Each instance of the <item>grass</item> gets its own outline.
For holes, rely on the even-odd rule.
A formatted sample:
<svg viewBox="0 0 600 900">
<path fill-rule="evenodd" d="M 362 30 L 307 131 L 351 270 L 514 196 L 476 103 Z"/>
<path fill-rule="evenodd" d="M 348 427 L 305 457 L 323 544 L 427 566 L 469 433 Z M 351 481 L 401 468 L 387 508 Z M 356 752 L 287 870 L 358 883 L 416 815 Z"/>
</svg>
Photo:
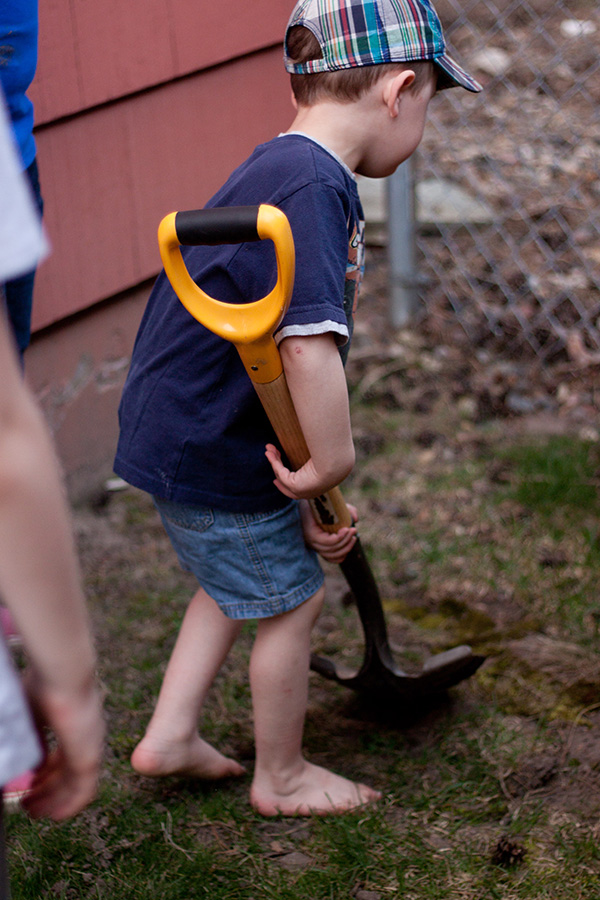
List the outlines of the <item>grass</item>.
<svg viewBox="0 0 600 900">
<path fill-rule="evenodd" d="M 216 787 L 173 779 L 157 782 L 135 777 L 127 761 L 146 724 L 192 583 L 178 568 L 151 506 L 137 491 L 114 498 L 104 512 L 80 514 L 80 546 L 98 638 L 110 731 L 105 771 L 98 800 L 74 821 L 65 824 L 33 823 L 16 813 L 7 819 L 14 898 L 81 898 L 266 900 L 449 900 L 578 900 L 597 895 L 600 872 L 597 759 L 590 748 L 600 737 L 600 720 L 595 710 L 600 674 L 594 664 L 600 608 L 596 598 L 600 569 L 597 490 L 598 446 L 573 438 L 507 442 L 505 428 L 455 436 L 462 424 L 438 422 L 440 441 L 423 452 L 385 411 L 386 427 L 375 450 L 362 459 L 346 493 L 361 508 L 361 529 L 385 602 L 391 640 L 412 661 L 465 640 L 491 657 L 477 676 L 442 698 L 410 708 L 350 698 L 344 689 L 313 676 L 305 743 L 311 759 L 382 787 L 386 798 L 378 806 L 336 818 L 263 820 L 247 802 L 248 778 Z M 207 738 L 252 766 L 251 707 L 246 671 L 253 630 L 248 625 L 209 699 L 203 729 Z M 362 643 L 353 608 L 334 606 L 315 635 L 315 650 L 360 660 Z M 380 415 L 372 403 L 355 411 L 359 427 L 376 430 Z"/>
<path fill-rule="evenodd" d="M 501 457 L 517 475 L 512 495 L 526 507 L 552 518 L 557 510 L 571 510 L 578 515 L 591 514 L 597 516 L 600 511 L 600 449 L 597 444 L 588 441 L 575 439 L 571 436 L 554 436 L 545 441 L 517 445 L 504 451 Z"/>
</svg>

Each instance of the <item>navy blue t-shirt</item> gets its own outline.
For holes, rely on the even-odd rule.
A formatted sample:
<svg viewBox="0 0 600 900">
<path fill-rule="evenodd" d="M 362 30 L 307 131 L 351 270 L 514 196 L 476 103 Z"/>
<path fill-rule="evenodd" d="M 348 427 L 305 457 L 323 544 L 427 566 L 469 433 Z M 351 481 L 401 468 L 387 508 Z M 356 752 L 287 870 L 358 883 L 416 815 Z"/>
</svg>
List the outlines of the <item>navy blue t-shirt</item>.
<svg viewBox="0 0 600 900">
<path fill-rule="evenodd" d="M 273 473 L 264 455 L 265 443 L 277 441 L 235 347 L 206 329 L 181 305 L 163 271 L 152 290 L 138 333 L 119 410 L 120 434 L 114 470 L 131 484 L 168 500 L 241 512 L 258 512 L 277 508 L 290 501 L 273 486 Z M 291 305 L 275 338 L 333 332 L 341 346 L 349 341 L 362 272 L 364 219 L 354 176 L 340 160 L 316 142 L 300 134 L 286 134 L 260 146 L 233 174 L 207 205 L 223 206 L 271 204 L 283 210 L 289 218 L 296 248 L 296 275 Z M 232 303 L 250 302 L 266 295 L 276 283 L 276 262 L 271 241 L 182 249 L 190 275 L 210 296 Z"/>
<path fill-rule="evenodd" d="M 36 147 L 33 133 L 34 117 L 33 105 L 26 93 L 34 77 L 36 71 L 38 50 L 38 0 L 0 0 L 0 85 L 3 89 L 17 143 L 21 154 L 23 169 L 28 168 L 36 156 Z"/>
</svg>

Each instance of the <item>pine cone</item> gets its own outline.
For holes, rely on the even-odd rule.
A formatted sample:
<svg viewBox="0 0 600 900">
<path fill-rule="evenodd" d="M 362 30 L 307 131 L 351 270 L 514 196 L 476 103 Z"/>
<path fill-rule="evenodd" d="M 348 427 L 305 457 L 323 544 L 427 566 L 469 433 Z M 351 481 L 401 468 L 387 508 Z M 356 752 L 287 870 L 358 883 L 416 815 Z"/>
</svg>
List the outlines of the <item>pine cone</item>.
<svg viewBox="0 0 600 900">
<path fill-rule="evenodd" d="M 517 840 L 506 835 L 502 835 L 492 855 L 492 860 L 493 864 L 507 868 L 515 866 L 521 863 L 526 855 L 526 851 L 523 845 Z"/>
</svg>

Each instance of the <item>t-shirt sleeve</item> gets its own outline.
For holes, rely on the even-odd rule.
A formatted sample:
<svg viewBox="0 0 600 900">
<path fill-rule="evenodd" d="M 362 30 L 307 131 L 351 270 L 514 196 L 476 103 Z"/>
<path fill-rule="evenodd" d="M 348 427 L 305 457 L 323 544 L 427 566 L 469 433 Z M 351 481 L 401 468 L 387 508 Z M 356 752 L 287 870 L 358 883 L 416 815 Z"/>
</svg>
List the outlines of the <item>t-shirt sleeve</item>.
<svg viewBox="0 0 600 900">
<path fill-rule="evenodd" d="M 295 244 L 296 266 L 294 289 L 289 309 L 275 336 L 277 342 L 291 335 L 309 335 L 333 332 L 339 345 L 346 343 L 349 336 L 349 328 L 344 306 L 344 289 L 348 256 L 348 216 L 341 195 L 330 185 L 314 183 L 303 187 L 280 204 L 289 219 Z"/>
</svg>

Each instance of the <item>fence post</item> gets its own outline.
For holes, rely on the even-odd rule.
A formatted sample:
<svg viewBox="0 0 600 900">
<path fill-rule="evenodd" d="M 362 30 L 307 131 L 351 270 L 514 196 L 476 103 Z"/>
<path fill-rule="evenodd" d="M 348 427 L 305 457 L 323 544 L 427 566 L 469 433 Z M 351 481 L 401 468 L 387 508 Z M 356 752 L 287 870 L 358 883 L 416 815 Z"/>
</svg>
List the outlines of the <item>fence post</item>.
<svg viewBox="0 0 600 900">
<path fill-rule="evenodd" d="M 413 159 L 409 158 L 401 164 L 394 174 L 386 179 L 388 225 L 388 251 L 390 294 L 389 318 L 392 326 L 398 328 L 405 326 L 415 315 L 419 306 L 419 299 L 417 289 L 419 281 L 416 266 L 416 227 L 415 196 Z"/>
</svg>

